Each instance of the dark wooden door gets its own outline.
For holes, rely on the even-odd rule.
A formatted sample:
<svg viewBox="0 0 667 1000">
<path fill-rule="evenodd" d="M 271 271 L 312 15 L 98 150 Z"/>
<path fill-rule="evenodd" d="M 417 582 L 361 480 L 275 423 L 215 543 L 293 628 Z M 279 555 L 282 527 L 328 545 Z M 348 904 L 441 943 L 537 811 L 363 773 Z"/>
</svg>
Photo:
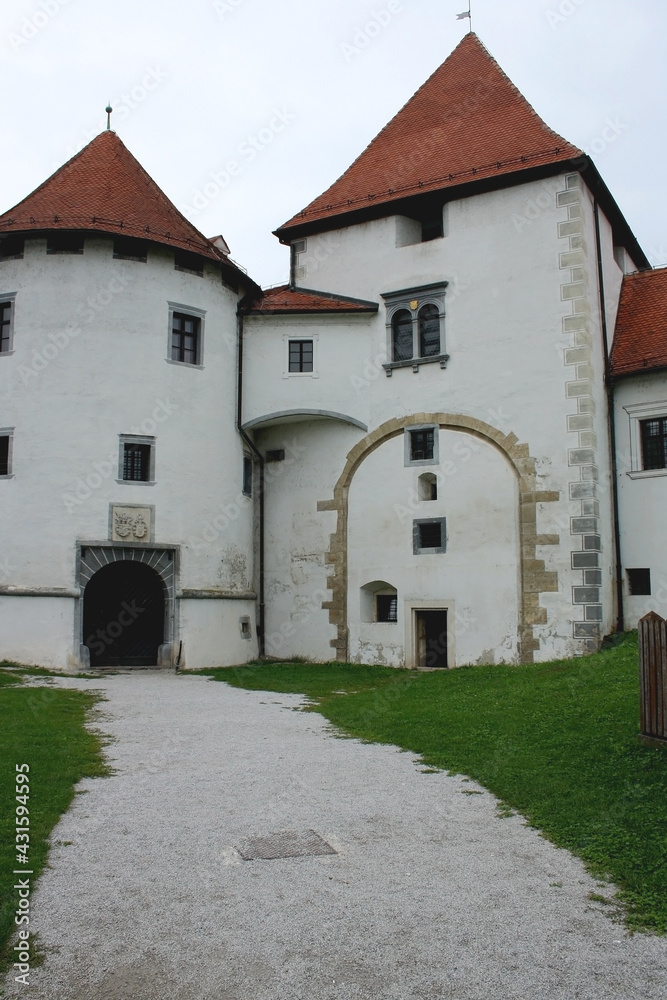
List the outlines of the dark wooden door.
<svg viewBox="0 0 667 1000">
<path fill-rule="evenodd" d="M 443 668 L 448 668 L 447 647 L 447 609 L 431 610 L 416 610 L 417 659 L 418 667 Z"/>
</svg>

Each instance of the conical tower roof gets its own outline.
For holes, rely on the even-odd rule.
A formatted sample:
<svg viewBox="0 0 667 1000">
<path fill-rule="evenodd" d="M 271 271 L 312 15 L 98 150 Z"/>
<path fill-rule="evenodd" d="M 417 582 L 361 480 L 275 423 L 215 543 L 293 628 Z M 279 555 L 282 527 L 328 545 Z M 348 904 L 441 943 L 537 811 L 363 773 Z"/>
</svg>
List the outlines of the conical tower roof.
<svg viewBox="0 0 667 1000">
<path fill-rule="evenodd" d="M 22 201 L 0 217 L 0 233 L 21 233 L 66 230 L 98 231 L 109 234 L 131 236 L 189 251 L 217 261 L 223 261 L 227 258 L 180 213 L 113 131 L 108 130 L 101 133 Z"/>
<path fill-rule="evenodd" d="M 279 237 L 292 238 L 294 229 L 379 204 L 390 203 L 415 195 L 437 191 L 537 167 L 564 162 L 585 154 L 548 127 L 516 88 L 474 33 L 468 33 L 446 60 L 332 186 L 277 231 Z"/>
</svg>

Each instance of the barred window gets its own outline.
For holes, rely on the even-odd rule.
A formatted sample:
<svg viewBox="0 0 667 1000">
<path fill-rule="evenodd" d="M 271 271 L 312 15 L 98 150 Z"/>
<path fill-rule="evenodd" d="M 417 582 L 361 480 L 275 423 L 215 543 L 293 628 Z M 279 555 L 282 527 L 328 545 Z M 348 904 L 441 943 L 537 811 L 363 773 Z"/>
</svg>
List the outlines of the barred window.
<svg viewBox="0 0 667 1000">
<path fill-rule="evenodd" d="M 397 622 L 397 613 L 398 599 L 397 594 L 376 594 L 376 620 L 379 622 Z"/>
<path fill-rule="evenodd" d="M 10 473 L 10 435 L 0 435 L 0 476 L 8 476 Z"/>
<path fill-rule="evenodd" d="M 643 467 L 646 470 L 667 468 L 667 418 L 644 420 L 640 422 L 641 430 Z"/>
<path fill-rule="evenodd" d="M 123 479 L 127 481 L 143 481 L 145 482 L 150 480 L 150 472 L 151 446 L 147 444 L 140 444 L 124 442 L 123 467 Z"/>
</svg>

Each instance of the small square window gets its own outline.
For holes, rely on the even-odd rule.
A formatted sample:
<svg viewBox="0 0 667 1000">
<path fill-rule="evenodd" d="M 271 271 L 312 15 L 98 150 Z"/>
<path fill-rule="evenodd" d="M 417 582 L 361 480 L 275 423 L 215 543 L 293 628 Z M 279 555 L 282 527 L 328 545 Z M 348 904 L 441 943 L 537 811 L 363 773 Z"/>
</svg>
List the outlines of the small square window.
<svg viewBox="0 0 667 1000">
<path fill-rule="evenodd" d="M 251 458 L 248 456 L 244 456 L 243 461 L 243 482 L 242 491 L 245 496 L 252 496 L 253 476 L 253 464 Z"/>
<path fill-rule="evenodd" d="M 643 470 L 662 469 L 667 468 L 667 417 L 640 421 L 642 449 Z"/>
<path fill-rule="evenodd" d="M 0 353 L 9 353 L 12 351 L 13 315 L 13 301 L 0 302 Z"/>
<path fill-rule="evenodd" d="M 147 248 L 148 244 L 144 240 L 123 236 L 118 236 L 114 238 L 113 249 L 113 258 L 141 262 L 147 262 Z"/>
<path fill-rule="evenodd" d="M 155 439 L 148 437 L 137 437 L 129 435 L 122 435 L 120 439 L 120 459 L 119 480 L 126 482 L 153 482 L 155 473 Z"/>
<path fill-rule="evenodd" d="M 203 269 L 204 263 L 202 258 L 196 254 L 186 251 L 175 251 L 174 264 L 176 270 L 184 271 L 199 276 L 203 276 Z"/>
<path fill-rule="evenodd" d="M 410 431 L 410 457 L 412 461 L 432 460 L 434 456 L 434 428 L 415 431 Z"/>
<path fill-rule="evenodd" d="M 446 550 L 446 518 L 432 518 L 423 520 L 417 520 L 413 522 L 413 554 L 430 553 L 440 553 Z"/>
<path fill-rule="evenodd" d="M 376 621 L 381 622 L 397 622 L 397 612 L 398 598 L 396 594 L 378 594 L 376 597 Z"/>
<path fill-rule="evenodd" d="M 84 250 L 84 237 L 82 233 L 67 231 L 62 231 L 49 234 L 47 238 L 47 254 L 83 254 Z"/>
<path fill-rule="evenodd" d="M 194 365 L 199 364 L 200 352 L 200 341 L 201 321 L 200 317 L 174 312 L 172 318 L 171 360 Z"/>
<path fill-rule="evenodd" d="M 11 454 L 11 436 L 3 432 L 0 436 L 0 476 L 9 476 L 11 473 L 11 464 L 10 460 Z"/>
<path fill-rule="evenodd" d="M 24 255 L 24 238 L 16 236 L 6 236 L 0 243 L 0 260 L 22 259 Z"/>
<path fill-rule="evenodd" d="M 288 369 L 290 373 L 313 373 L 313 340 L 289 340 L 289 367 Z"/>
<path fill-rule="evenodd" d="M 635 596 L 647 596 L 651 595 L 651 577 L 649 568 L 643 568 L 639 569 L 627 569 L 630 595 Z"/>
</svg>

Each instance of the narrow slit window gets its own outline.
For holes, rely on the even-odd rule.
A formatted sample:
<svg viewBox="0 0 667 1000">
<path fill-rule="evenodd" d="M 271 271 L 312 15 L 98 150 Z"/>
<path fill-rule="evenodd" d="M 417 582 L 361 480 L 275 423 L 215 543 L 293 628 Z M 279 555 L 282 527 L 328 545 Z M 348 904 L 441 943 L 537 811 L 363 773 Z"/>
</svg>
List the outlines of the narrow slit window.
<svg viewBox="0 0 667 1000">
<path fill-rule="evenodd" d="M 243 463 L 243 482 L 242 491 L 245 496 L 252 496 L 253 476 L 253 463 L 249 456 L 244 456 Z"/>
</svg>

